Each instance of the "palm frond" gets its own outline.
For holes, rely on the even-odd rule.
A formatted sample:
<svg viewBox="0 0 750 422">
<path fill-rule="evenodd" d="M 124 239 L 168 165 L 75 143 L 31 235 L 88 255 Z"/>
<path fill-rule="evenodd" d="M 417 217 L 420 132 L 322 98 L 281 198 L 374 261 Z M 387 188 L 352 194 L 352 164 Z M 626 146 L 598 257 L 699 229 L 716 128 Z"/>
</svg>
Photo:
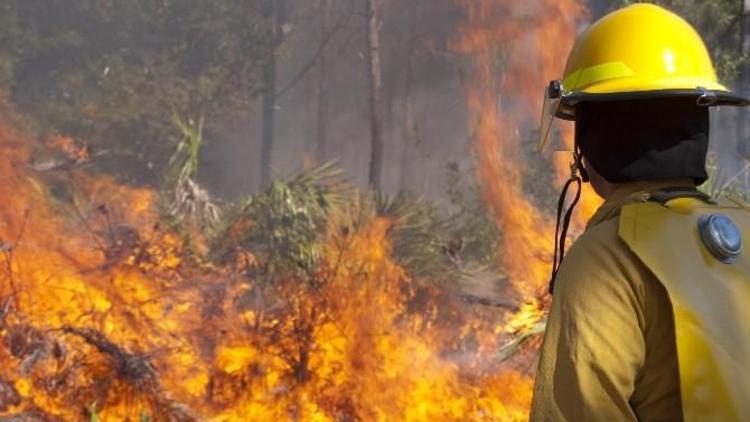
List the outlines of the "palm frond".
<svg viewBox="0 0 750 422">
<path fill-rule="evenodd" d="M 186 121 L 182 120 L 179 116 L 173 115 L 173 122 L 180 131 L 181 137 L 175 150 L 168 163 L 167 184 L 177 185 L 184 179 L 197 177 L 199 162 L 199 154 L 203 141 L 203 125 L 204 121 L 203 117 L 200 118 L 197 125 L 190 119 Z"/>
<path fill-rule="evenodd" d="M 497 358 L 500 362 L 504 362 L 510 359 L 521 351 L 523 345 L 529 341 L 544 333 L 547 321 L 543 320 L 530 327 L 530 328 L 518 334 L 508 343 L 502 347 L 498 353 Z"/>
<path fill-rule="evenodd" d="M 172 120 L 181 133 L 181 137 L 168 163 L 167 174 L 163 196 L 164 209 L 165 213 L 176 226 L 183 226 L 181 232 L 186 233 L 196 232 L 200 234 L 209 233 L 215 230 L 222 216 L 222 209 L 212 198 L 208 191 L 203 188 L 196 180 L 198 172 L 199 160 L 199 155 L 203 142 L 203 118 L 201 117 L 197 124 L 190 119 L 186 121 L 175 115 Z"/>
<path fill-rule="evenodd" d="M 392 197 L 379 193 L 374 194 L 375 209 L 378 215 L 390 218 L 394 224 L 391 234 L 394 248 L 394 256 L 412 275 L 427 278 L 436 282 L 446 281 L 455 279 L 459 268 L 451 255 L 451 244 L 455 243 L 450 234 L 451 230 L 449 222 L 442 214 L 438 208 L 421 197 L 413 195 L 407 192 L 401 192 Z"/>
<path fill-rule="evenodd" d="M 318 262 L 321 251 L 320 241 L 326 232 L 329 212 L 340 204 L 348 197 L 347 186 L 341 179 L 342 172 L 336 167 L 334 162 L 328 162 L 317 167 L 299 172 L 284 180 L 275 180 L 267 190 L 249 197 L 234 206 L 223 221 L 221 229 L 215 239 L 215 249 L 220 255 L 234 247 L 241 247 L 261 255 L 269 272 L 300 271 L 308 271 Z"/>
</svg>

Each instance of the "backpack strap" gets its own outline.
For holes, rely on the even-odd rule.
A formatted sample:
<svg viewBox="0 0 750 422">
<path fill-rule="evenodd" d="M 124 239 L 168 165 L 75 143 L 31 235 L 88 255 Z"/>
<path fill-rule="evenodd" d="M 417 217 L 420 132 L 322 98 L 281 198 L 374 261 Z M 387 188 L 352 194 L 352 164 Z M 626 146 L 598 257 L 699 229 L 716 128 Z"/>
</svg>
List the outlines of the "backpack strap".
<svg viewBox="0 0 750 422">
<path fill-rule="evenodd" d="M 666 188 L 651 192 L 648 200 L 651 202 L 655 202 L 665 206 L 669 202 L 674 199 L 683 198 L 692 198 L 700 200 L 710 204 L 716 204 L 709 195 L 693 187 L 674 187 L 670 188 Z"/>
</svg>

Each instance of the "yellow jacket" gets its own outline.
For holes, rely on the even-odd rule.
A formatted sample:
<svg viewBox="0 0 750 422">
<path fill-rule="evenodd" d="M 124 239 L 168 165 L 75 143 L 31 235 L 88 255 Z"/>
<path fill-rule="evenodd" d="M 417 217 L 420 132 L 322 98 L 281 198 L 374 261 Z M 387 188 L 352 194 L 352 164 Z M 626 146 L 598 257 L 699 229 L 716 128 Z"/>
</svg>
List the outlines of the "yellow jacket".
<svg viewBox="0 0 750 422">
<path fill-rule="evenodd" d="M 750 212 L 740 204 L 711 205 L 695 199 L 675 199 L 666 206 L 648 201 L 649 193 L 665 188 L 689 185 L 685 180 L 663 180 L 626 184 L 611 195 L 590 221 L 586 232 L 570 250 L 559 271 L 540 359 L 531 412 L 531 421 L 722 421 L 747 420 L 750 416 L 750 262 L 747 252 L 733 265 L 719 263 L 702 246 L 695 223 L 700 215 L 716 209 L 729 214 L 739 225 L 743 234 L 750 235 Z"/>
</svg>

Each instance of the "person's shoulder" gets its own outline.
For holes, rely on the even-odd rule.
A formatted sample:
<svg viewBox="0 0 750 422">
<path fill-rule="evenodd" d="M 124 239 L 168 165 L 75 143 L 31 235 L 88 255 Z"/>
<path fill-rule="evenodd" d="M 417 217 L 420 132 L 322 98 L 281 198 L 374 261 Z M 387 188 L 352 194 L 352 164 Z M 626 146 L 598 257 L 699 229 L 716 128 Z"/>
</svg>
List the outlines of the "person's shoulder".
<svg viewBox="0 0 750 422">
<path fill-rule="evenodd" d="M 618 292 L 615 296 L 631 296 L 632 292 L 641 291 L 646 280 L 650 275 L 648 270 L 641 261 L 621 238 L 618 233 L 620 221 L 618 216 L 601 222 L 590 228 L 576 240 L 565 257 L 562 264 L 555 283 L 556 288 L 571 294 L 585 293 L 592 296 L 608 295 Z"/>
<path fill-rule="evenodd" d="M 629 252 L 627 244 L 623 242 L 619 234 L 620 220 L 620 216 L 615 216 L 590 227 L 578 238 L 574 242 L 567 256 L 571 260 L 583 259 L 588 262 L 590 256 L 614 255 L 629 259 L 635 258 Z"/>
</svg>

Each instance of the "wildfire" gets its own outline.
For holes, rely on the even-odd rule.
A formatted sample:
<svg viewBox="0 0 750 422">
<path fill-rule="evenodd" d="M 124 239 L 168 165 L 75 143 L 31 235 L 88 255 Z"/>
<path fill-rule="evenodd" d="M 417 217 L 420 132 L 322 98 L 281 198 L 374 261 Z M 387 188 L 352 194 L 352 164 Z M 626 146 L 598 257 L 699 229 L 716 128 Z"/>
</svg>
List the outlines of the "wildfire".
<svg viewBox="0 0 750 422">
<path fill-rule="evenodd" d="M 67 159 L 71 161 L 75 164 L 86 162 L 90 160 L 90 156 L 88 146 L 83 142 L 68 136 L 62 136 L 56 135 L 51 137 L 50 144 L 55 147 L 60 149 L 65 155 Z"/>
<path fill-rule="evenodd" d="M 533 349 L 511 363 L 498 359 L 498 351 L 515 335 L 538 327 L 546 302 L 543 292 L 549 273 L 552 221 L 525 196 L 520 134 L 537 119 L 542 81 L 557 77 L 584 9 L 577 1 L 544 1 L 456 0 L 467 13 L 455 49 L 472 56 L 475 66 L 467 95 L 474 131 L 473 149 L 486 201 L 502 234 L 500 262 L 524 302 L 516 312 L 486 312 L 467 307 L 452 295 L 410 275 L 393 260 L 389 232 L 395 222 L 379 217 L 355 223 L 331 217 L 318 265 L 303 275 L 292 272 L 278 280 L 265 280 L 253 250 L 231 248 L 222 264 L 197 259 L 180 236 L 164 226 L 157 211 L 155 191 L 123 186 L 108 177 L 86 173 L 79 165 L 92 159 L 85 143 L 68 137 L 51 137 L 45 144 L 27 136 L 13 123 L 12 112 L 3 106 L 0 124 L 0 148 L 6 158 L 0 162 L 0 196 L 5 200 L 0 212 L 0 403 L 0 418 L 10 415 L 28 420 L 248 421 L 450 420 L 525 421 L 531 396 Z M 62 158 L 40 159 L 48 151 L 62 153 Z M 253 226 L 245 220 L 236 227 L 239 233 Z M 228 230 L 228 243 L 236 235 Z"/>
<path fill-rule="evenodd" d="M 523 142 L 533 142 L 529 132 L 538 122 L 546 82 L 560 77 L 579 24 L 587 17 L 587 10 L 579 0 L 539 0 L 524 2 L 493 0 L 455 0 L 465 13 L 465 21 L 452 48 L 471 57 L 473 68 L 468 88 L 469 124 L 473 129 L 472 148 L 484 199 L 501 234 L 498 247 L 499 259 L 516 290 L 526 303 L 504 323 L 503 329 L 518 332 L 529 332 L 538 328 L 548 301 L 546 290 L 549 281 L 553 247 L 554 221 L 534 204 L 524 190 L 524 182 L 527 178 L 523 149 Z M 573 231 L 580 233 L 589 217 L 601 202 L 586 185 L 579 210 L 573 221 Z M 554 153 L 550 160 L 556 182 L 562 184 L 570 175 L 570 154 Z M 561 127 L 559 135 L 563 144 L 572 151 L 573 129 L 569 124 Z"/>
<path fill-rule="evenodd" d="M 550 257 L 539 251 L 552 251 L 553 222 L 536 207 L 524 192 L 524 168 L 521 150 L 522 142 L 531 142 L 531 138 L 522 139 L 538 121 L 546 81 L 559 78 L 576 34 L 576 27 L 586 15 L 586 10 L 578 0 L 539 0 L 523 3 L 493 0 L 456 0 L 465 10 L 466 21 L 454 46 L 457 51 L 470 55 L 473 61 L 473 71 L 468 94 L 470 125 L 474 130 L 472 147 L 485 200 L 502 234 L 499 248 L 500 258 L 516 288 L 528 295 L 536 296 L 549 280 Z M 556 155 L 553 161 L 558 180 L 565 180 L 569 175 L 569 156 Z M 584 195 L 588 213 L 598 204 L 592 195 Z M 572 144 L 572 130 L 563 126 L 562 135 L 568 145 Z M 579 224 L 587 219 L 579 213 Z"/>
<path fill-rule="evenodd" d="M 40 169 L 26 165 L 50 146 L 26 136 L 6 120 L 0 121 L 0 147 L 7 158 L 0 163 L 0 194 L 8 200 L 0 211 L 0 360 L 0 415 L 43 421 L 107 420 L 173 421 L 378 420 L 432 421 L 437 420 L 525 420 L 529 403 L 531 380 L 496 358 L 498 348 L 506 341 L 507 333 L 494 330 L 500 320 L 474 313 L 450 295 L 410 276 L 393 261 L 388 233 L 394 222 L 382 217 L 354 224 L 332 217 L 320 264 L 304 283 L 293 273 L 264 290 L 252 251 L 234 250 L 223 267 L 194 260 L 179 237 L 160 225 L 154 191 L 123 186 L 108 177 L 90 175 L 80 168 Z"/>
</svg>

